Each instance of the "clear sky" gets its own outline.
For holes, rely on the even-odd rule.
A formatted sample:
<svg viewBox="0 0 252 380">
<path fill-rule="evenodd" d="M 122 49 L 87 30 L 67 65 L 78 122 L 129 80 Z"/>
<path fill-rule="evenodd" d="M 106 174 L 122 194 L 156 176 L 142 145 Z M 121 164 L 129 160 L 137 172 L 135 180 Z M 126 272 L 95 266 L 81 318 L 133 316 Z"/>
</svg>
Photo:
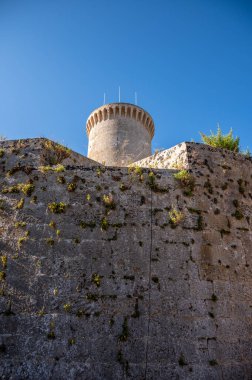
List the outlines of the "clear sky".
<svg viewBox="0 0 252 380">
<path fill-rule="evenodd" d="M 0 134 L 12 139 L 44 136 L 65 144 L 78 152 L 87 154 L 87 139 L 84 125 L 90 112 L 103 104 L 103 94 L 106 93 L 106 102 L 118 101 L 118 86 L 121 86 L 121 101 L 134 103 L 134 91 L 138 93 L 138 105 L 147 110 L 154 118 L 156 131 L 153 141 L 153 149 L 170 147 L 182 141 L 200 141 L 199 130 L 209 134 L 211 129 L 215 131 L 218 122 L 226 133 L 232 127 L 235 135 L 240 136 L 242 148 L 252 150 L 252 1 L 238 0 L 46 0 L 0 0 Z"/>
</svg>

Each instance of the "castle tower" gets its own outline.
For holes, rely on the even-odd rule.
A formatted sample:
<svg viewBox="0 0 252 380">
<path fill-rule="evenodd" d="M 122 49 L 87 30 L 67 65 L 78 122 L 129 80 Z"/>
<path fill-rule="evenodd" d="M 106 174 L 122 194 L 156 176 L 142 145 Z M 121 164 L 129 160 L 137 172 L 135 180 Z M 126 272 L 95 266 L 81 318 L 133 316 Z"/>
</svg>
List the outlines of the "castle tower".
<svg viewBox="0 0 252 380">
<path fill-rule="evenodd" d="M 143 109 L 135 105 L 127 103 L 110 103 L 99 108 L 93 111 L 87 120 L 86 129 L 89 140 L 88 149 L 88 158 L 109 166 L 126 166 L 141 159 L 145 158 L 151 155 L 151 143 L 154 133 L 154 123 L 151 116 Z"/>
</svg>

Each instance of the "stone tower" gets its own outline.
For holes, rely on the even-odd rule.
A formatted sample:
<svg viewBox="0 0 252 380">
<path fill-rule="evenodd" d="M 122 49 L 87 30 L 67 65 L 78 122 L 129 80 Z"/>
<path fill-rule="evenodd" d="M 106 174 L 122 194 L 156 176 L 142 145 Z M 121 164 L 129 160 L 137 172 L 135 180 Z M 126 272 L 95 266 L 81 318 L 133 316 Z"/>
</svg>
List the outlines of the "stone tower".
<svg viewBox="0 0 252 380">
<path fill-rule="evenodd" d="M 87 134 L 89 139 L 88 150 L 88 158 L 92 159 L 100 163 L 104 163 L 109 166 L 126 166 L 141 159 L 145 158 L 151 155 L 151 143 L 154 133 L 154 123 L 152 117 L 143 109 L 135 105 L 127 103 L 111 103 L 94 110 L 88 118 L 86 126 Z"/>
</svg>

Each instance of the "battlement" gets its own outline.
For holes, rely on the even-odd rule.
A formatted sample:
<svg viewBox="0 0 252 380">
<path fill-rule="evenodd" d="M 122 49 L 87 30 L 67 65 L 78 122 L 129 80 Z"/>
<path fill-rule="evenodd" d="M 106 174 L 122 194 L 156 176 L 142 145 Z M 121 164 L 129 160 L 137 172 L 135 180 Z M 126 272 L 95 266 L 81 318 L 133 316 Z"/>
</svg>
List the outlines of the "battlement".
<svg viewBox="0 0 252 380">
<path fill-rule="evenodd" d="M 149 133 L 152 139 L 153 138 L 155 129 L 153 120 L 149 113 L 140 107 L 129 103 L 110 103 L 112 104 L 107 104 L 96 109 L 92 112 L 87 121 L 86 126 L 87 135 L 89 136 L 91 129 L 97 124 L 106 120 L 124 117 L 127 118 L 131 118 L 142 123 Z"/>
</svg>

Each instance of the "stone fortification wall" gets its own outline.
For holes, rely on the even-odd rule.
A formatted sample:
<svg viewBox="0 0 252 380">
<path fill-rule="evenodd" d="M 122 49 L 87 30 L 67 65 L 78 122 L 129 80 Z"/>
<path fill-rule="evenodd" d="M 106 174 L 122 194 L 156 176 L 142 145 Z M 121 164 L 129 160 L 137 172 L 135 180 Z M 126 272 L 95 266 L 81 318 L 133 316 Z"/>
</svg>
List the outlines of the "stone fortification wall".
<svg viewBox="0 0 252 380">
<path fill-rule="evenodd" d="M 154 168 L 165 169 L 179 169 L 188 168 L 187 144 L 191 144 L 189 143 L 183 142 L 169 149 L 164 150 L 155 152 L 154 154 L 141 160 L 137 161 L 132 164 L 135 166 L 139 166 L 145 168 L 151 168 L 156 169 Z"/>
<path fill-rule="evenodd" d="M 0 248 L 0 377 L 4 379 L 193 379 L 250 379 L 252 372 L 251 332 L 252 294 L 252 245 L 251 226 L 252 196 L 251 161 L 241 156 L 195 144 L 187 145 L 187 157 L 195 183 L 189 189 L 173 177 L 176 170 L 129 168 L 103 168 L 92 166 L 70 166 L 63 172 L 50 171 L 44 172 L 34 167 L 31 171 L 19 170 L 9 174 L 3 169 L 13 158 L 13 153 L 4 151 L 0 163 L 1 167 Z M 176 211 L 176 224 L 169 218 Z M 26 188 L 21 184 L 31 184 L 33 188 Z"/>
<path fill-rule="evenodd" d="M 91 114 L 87 122 L 87 132 L 89 140 L 88 151 L 88 157 L 109 166 L 126 166 L 133 162 L 151 155 L 151 142 L 154 132 L 154 124 L 150 115 L 140 107 L 125 103 L 112 103 L 99 108 Z"/>
<path fill-rule="evenodd" d="M 218 166 L 220 162 L 224 162 L 228 160 L 237 166 L 235 162 L 246 166 L 247 162 L 252 162 L 246 155 L 234 153 L 231 151 L 219 148 L 214 148 L 203 144 L 191 142 L 184 142 L 165 150 L 155 152 L 155 154 L 133 163 L 133 166 L 138 166 L 143 168 L 174 169 L 180 170 L 183 169 L 190 169 L 195 170 L 199 163 L 204 166 L 208 160 L 212 164 L 210 165 Z M 218 160 L 217 164 L 214 160 Z"/>
<path fill-rule="evenodd" d="M 15 171 L 16 167 L 20 171 L 22 167 L 29 171 L 29 168 L 50 165 L 84 165 L 87 167 L 101 165 L 96 162 L 75 152 L 68 148 L 45 138 L 37 138 L 33 139 L 9 140 L 0 141 L 0 152 L 1 166 L 2 170 L 7 172 L 10 170 Z"/>
</svg>

